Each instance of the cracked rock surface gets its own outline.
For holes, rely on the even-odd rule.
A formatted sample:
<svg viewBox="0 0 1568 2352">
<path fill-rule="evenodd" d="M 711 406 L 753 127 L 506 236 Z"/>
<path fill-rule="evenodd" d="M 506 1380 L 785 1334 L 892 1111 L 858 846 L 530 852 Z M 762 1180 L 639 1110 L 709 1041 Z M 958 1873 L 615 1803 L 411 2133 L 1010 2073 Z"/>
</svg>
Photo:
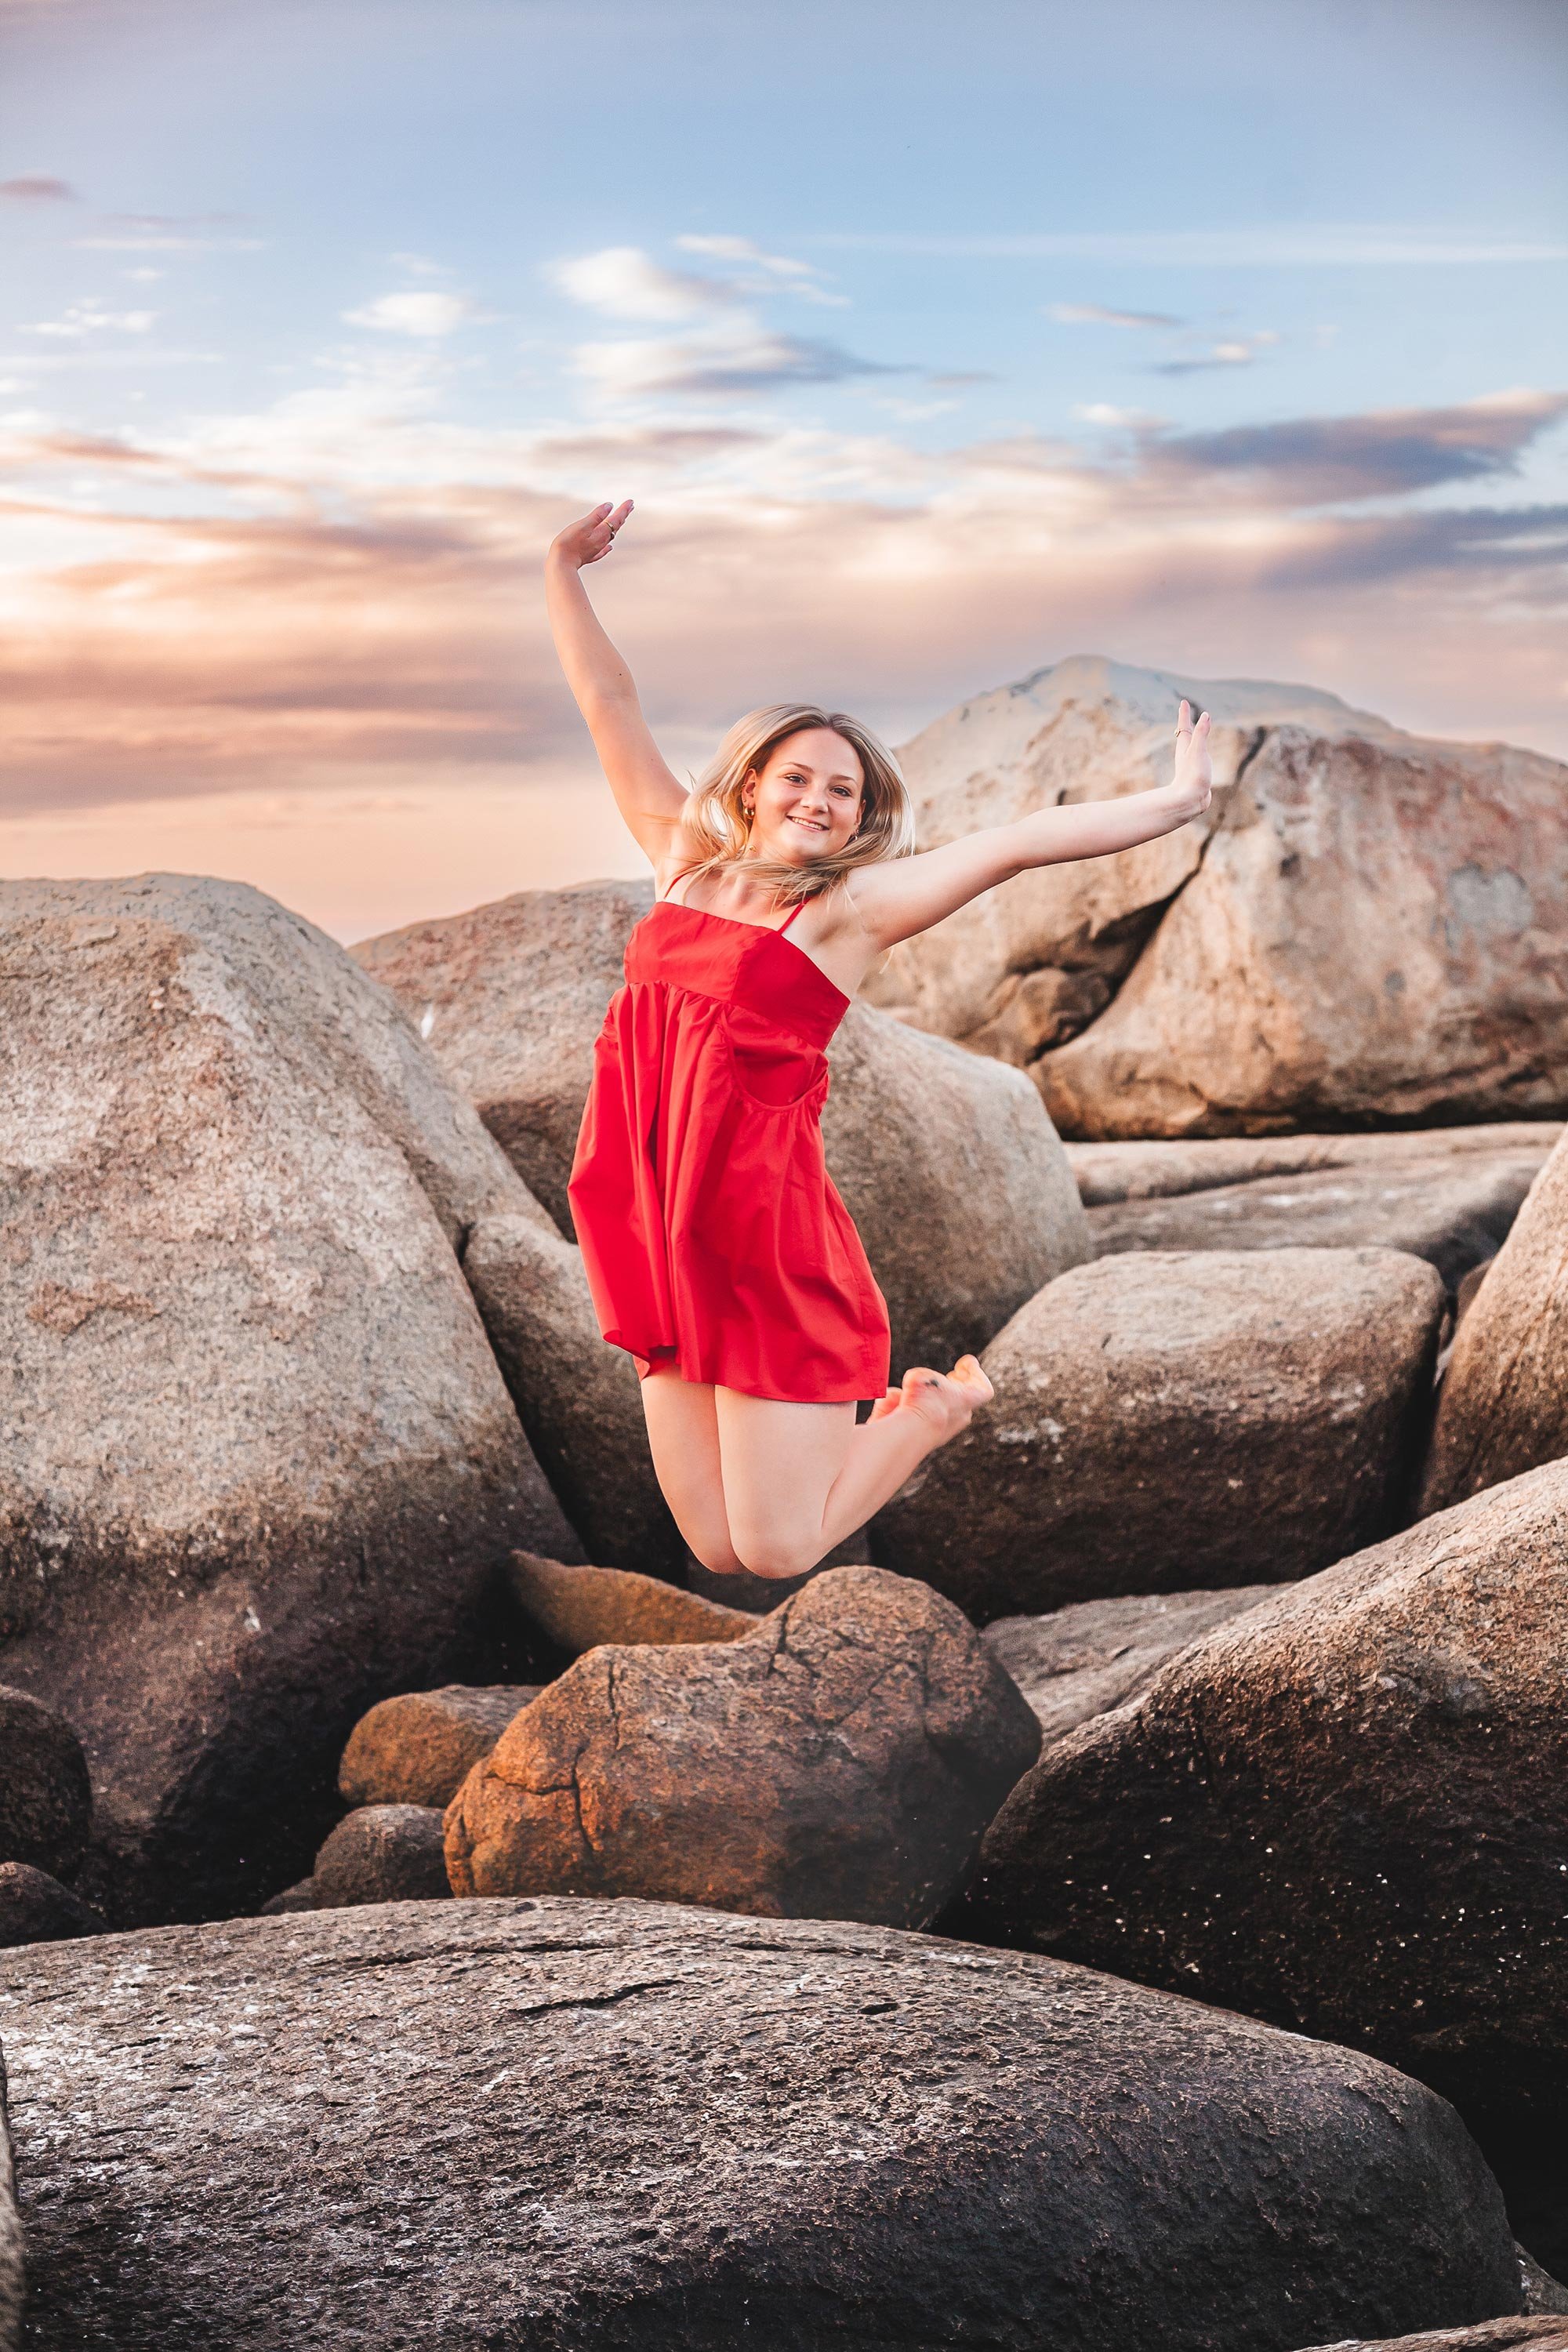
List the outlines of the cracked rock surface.
<svg viewBox="0 0 1568 2352">
<path fill-rule="evenodd" d="M 81 1889 L 119 1922 L 247 1907 L 306 1864 L 335 1811 L 331 1784 L 344 1738 L 369 1700 L 419 1675 L 437 1679 L 491 1569 L 515 1546 L 578 1557 L 579 1547 L 529 1448 L 464 1282 L 454 1247 L 468 1219 L 525 1191 L 395 1009 L 332 941 L 247 887 L 174 876 L 123 882 L 11 882 L 0 888 L 0 1210 L 8 1261 L 0 1299 L 0 1675 L 62 1710 L 79 1733 L 92 1775 L 96 1818 Z"/>
<path fill-rule="evenodd" d="M 1415 1470 L 1425 1439 L 1444 1293 L 1433 1268 L 1400 1251 L 1284 1249 L 1255 1252 L 1131 1253 L 1075 1269 L 1039 1291 L 981 1355 L 996 1396 L 959 1434 L 925 1461 L 872 1523 L 877 1557 L 950 1594 L 977 1622 L 1099 1597 L 1284 1580 L 1313 1571 L 1389 1530 Z"/>
<path fill-rule="evenodd" d="M 987 2352 L 1277 2352 L 1292 2343 L 1464 2324 L 1520 2307 L 1519 2273 L 1498 2193 L 1454 2114 L 1427 2091 L 1366 2058 L 1055 1962 L 839 1923 L 763 1921 L 649 1904 L 490 1899 L 174 1927 L 0 1958 L 0 1997 L 32 2273 L 27 2342 L 40 2352 L 926 2352 L 937 2343 Z"/>
<path fill-rule="evenodd" d="M 1560 2183 L 1568 2103 L 1568 1463 L 1556 1462 L 1480 1495 L 1258 1604 L 1174 1658 L 1140 1696 L 1048 1746 L 991 1825 L 973 1893 L 952 1918 L 956 1932 L 1071 1958 L 1378 2053 L 1454 2099 L 1510 2189 L 1550 2162 Z M 1564 2245 L 1561 2209 L 1544 2231 L 1521 2230 L 1532 2253 L 1560 2273 Z"/>
<path fill-rule="evenodd" d="M 1311 688 L 1255 681 L 1199 681 L 1079 656 L 957 707 L 902 750 L 923 848 L 1047 805 L 1131 793 L 1169 779 L 1178 698 L 1212 712 L 1215 798 L 1198 823 L 1117 857 L 1028 871 L 899 949 L 867 996 L 926 1027 L 1028 1068 L 1064 1136 L 1243 1135 L 1310 1126 L 1560 1115 L 1568 1097 L 1568 1004 L 1560 987 L 1560 942 L 1568 924 L 1568 841 L 1561 820 L 1568 769 L 1515 747 L 1420 740 Z"/>
<path fill-rule="evenodd" d="M 921 1584 L 871 1567 L 824 1571 L 739 1640 L 669 1647 L 600 1647 L 584 1654 L 514 1721 L 452 1801 L 447 1814 L 447 1865 L 455 1894 L 630 1895 L 671 1899 L 748 1913 L 924 1926 L 962 1884 L 987 1821 L 1038 1751 L 1039 1727 L 1026 1701 L 959 1611 Z"/>
</svg>

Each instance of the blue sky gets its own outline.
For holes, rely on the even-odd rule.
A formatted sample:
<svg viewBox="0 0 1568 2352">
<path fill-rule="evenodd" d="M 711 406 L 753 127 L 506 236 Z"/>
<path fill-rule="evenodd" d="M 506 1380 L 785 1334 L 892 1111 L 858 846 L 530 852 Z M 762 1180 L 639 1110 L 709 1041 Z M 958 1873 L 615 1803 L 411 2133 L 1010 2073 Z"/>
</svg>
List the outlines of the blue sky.
<svg viewBox="0 0 1568 2352">
<path fill-rule="evenodd" d="M 636 524 L 595 583 L 673 760 L 692 766 L 738 708 L 788 692 L 829 694 L 898 739 L 967 692 L 1078 650 L 1211 675 L 1305 677 L 1420 730 L 1510 738 L 1568 755 L 1562 551 L 1568 539 L 1568 16 L 1547 5 L 952 6 L 382 5 L 0 0 L 1 413 L 12 523 L 4 586 L 14 710 L 0 862 L 9 871 L 181 864 L 244 873 L 347 934 L 529 884 L 636 868 L 552 672 L 539 609 L 536 559 L 553 527 L 595 497 L 636 496 Z"/>
</svg>

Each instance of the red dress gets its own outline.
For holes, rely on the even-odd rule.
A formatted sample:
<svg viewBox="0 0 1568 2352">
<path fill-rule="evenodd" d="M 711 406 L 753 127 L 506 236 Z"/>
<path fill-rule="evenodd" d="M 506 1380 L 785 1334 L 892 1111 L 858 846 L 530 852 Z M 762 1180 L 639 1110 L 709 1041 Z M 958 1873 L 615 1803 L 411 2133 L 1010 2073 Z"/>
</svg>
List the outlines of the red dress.
<svg viewBox="0 0 1568 2352">
<path fill-rule="evenodd" d="M 664 898 L 633 929 L 625 951 L 626 984 L 613 996 L 595 1046 L 594 1070 L 567 1192 L 602 1336 L 635 1355 L 640 1375 L 669 1360 L 684 1379 L 772 1399 L 813 1402 L 880 1399 L 889 1380 L 888 1310 L 853 1223 L 826 1169 L 819 1118 L 830 1080 L 824 1050 L 851 1002 L 784 932 Z"/>
</svg>

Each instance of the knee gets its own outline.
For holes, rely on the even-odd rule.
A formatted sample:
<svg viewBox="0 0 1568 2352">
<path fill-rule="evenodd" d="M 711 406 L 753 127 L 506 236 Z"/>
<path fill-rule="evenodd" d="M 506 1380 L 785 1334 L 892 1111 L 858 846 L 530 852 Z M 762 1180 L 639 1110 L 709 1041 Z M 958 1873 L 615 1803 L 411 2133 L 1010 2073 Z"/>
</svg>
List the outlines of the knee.
<svg viewBox="0 0 1568 2352">
<path fill-rule="evenodd" d="M 688 1532 L 685 1538 L 691 1554 L 704 1569 L 714 1574 L 730 1576 L 745 1572 L 742 1564 L 731 1544 L 723 1538 L 710 1538 L 706 1536 L 695 1541 Z"/>
<path fill-rule="evenodd" d="M 802 1576 L 816 1564 L 822 1547 L 776 1532 L 751 1537 L 742 1529 L 735 1534 L 734 1549 L 741 1564 L 749 1573 L 764 1580 L 785 1580 Z"/>
</svg>

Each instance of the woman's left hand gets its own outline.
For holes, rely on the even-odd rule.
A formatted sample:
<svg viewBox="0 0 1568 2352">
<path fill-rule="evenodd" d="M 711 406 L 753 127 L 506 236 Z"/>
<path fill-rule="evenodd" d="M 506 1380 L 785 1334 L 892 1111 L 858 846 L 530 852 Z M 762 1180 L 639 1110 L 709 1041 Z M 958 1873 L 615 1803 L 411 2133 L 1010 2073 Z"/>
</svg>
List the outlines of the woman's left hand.
<svg viewBox="0 0 1568 2352">
<path fill-rule="evenodd" d="M 1173 777 L 1171 790 L 1180 810 L 1179 822 L 1186 822 L 1208 809 L 1212 794 L 1213 782 L 1209 743 L 1210 718 L 1205 710 L 1194 724 L 1189 702 L 1184 698 L 1180 703 Z"/>
</svg>

